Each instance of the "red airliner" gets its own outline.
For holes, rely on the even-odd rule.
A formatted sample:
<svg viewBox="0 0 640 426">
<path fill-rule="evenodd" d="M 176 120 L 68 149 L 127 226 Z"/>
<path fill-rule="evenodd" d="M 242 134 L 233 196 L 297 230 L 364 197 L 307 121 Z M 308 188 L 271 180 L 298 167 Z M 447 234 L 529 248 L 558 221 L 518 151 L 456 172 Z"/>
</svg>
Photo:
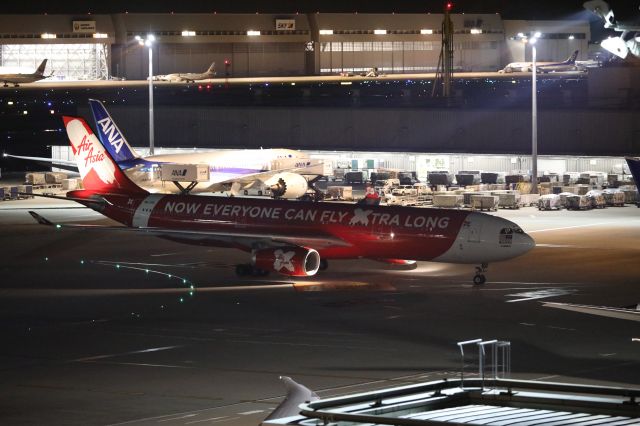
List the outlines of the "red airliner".
<svg viewBox="0 0 640 426">
<path fill-rule="evenodd" d="M 97 228 L 153 235 L 184 243 L 235 248 L 251 253 L 251 263 L 237 266 L 236 271 L 241 275 L 274 271 L 291 276 L 310 276 L 327 266 L 327 259 L 367 258 L 392 263 L 414 263 L 419 260 L 469 264 L 479 264 L 474 281 L 478 285 L 485 282 L 484 272 L 488 262 L 507 260 L 522 255 L 534 247 L 535 241 L 513 222 L 486 214 L 457 210 L 327 203 L 231 197 L 151 194 L 134 184 L 118 167 L 82 118 L 64 117 L 64 121 L 85 189 L 68 192 L 67 197 L 87 206 L 126 226 Z M 53 223 L 32 212 L 37 221 L 49 225 Z M 79 227 L 83 225 L 55 225 Z"/>
</svg>

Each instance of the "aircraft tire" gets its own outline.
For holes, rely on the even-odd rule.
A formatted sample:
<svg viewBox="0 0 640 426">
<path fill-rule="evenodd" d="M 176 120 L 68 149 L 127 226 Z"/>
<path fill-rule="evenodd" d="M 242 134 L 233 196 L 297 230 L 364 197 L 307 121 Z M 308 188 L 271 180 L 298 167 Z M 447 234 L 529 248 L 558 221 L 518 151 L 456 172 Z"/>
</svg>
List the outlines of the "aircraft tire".
<svg viewBox="0 0 640 426">
<path fill-rule="evenodd" d="M 481 285 L 485 283 L 486 281 L 486 277 L 482 274 L 476 274 L 473 279 L 474 285 Z"/>
</svg>

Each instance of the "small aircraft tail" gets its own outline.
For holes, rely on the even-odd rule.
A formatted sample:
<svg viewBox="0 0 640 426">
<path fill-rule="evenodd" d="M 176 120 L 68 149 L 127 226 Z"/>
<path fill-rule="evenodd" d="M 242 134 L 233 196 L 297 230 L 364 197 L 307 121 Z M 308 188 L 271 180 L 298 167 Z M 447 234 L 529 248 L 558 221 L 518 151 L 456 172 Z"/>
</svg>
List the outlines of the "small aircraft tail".
<svg viewBox="0 0 640 426">
<path fill-rule="evenodd" d="M 626 160 L 629 167 L 631 173 L 634 179 L 635 184 L 640 188 L 640 158 L 626 157 L 625 160 Z"/>
<path fill-rule="evenodd" d="M 212 62 L 212 63 L 208 69 L 207 69 L 206 73 L 209 74 L 216 74 L 215 67 L 215 62 Z"/>
<path fill-rule="evenodd" d="M 48 59 L 44 59 L 38 67 L 35 72 L 35 74 L 42 75 L 44 75 L 44 70 L 45 70 Z"/>
<path fill-rule="evenodd" d="M 118 166 L 105 148 L 100 142 L 84 119 L 76 117 L 63 116 L 63 120 L 75 159 L 82 179 L 83 185 L 86 190 L 102 193 L 145 193 L 145 191 L 130 180 Z"/>
<path fill-rule="evenodd" d="M 580 50 L 575 50 L 569 57 L 565 62 L 567 64 L 574 64 L 577 58 L 579 51 Z"/>
<path fill-rule="evenodd" d="M 114 159 L 117 163 L 134 160 L 140 157 L 135 150 L 131 147 L 122 133 L 102 103 L 99 100 L 89 99 L 90 106 L 95 122 L 96 127 L 98 131 L 98 136 L 103 145 Z"/>
</svg>

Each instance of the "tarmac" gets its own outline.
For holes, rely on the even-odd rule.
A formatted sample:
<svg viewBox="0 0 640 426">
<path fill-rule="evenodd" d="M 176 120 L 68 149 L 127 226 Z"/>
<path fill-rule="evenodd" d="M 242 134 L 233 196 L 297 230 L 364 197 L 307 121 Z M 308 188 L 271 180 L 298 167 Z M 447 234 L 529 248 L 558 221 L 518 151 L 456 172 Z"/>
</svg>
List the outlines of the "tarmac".
<svg viewBox="0 0 640 426">
<path fill-rule="evenodd" d="M 248 255 L 240 251 L 178 244 L 151 237 L 104 231 L 61 230 L 36 224 L 27 211 L 33 210 L 55 222 L 116 225 L 95 212 L 68 201 L 33 199 L 0 203 L 0 361 L 0 424 L 97 425 L 257 425 L 276 407 L 286 393 L 277 377 L 287 375 L 325 397 L 460 375 L 460 359 L 456 342 L 476 338 L 509 340 L 512 345 L 512 378 L 640 387 L 640 343 L 631 340 L 640 336 L 637 323 L 542 307 L 542 302 L 549 301 L 621 307 L 640 303 L 640 209 L 633 206 L 586 211 L 499 210 L 496 214 L 514 221 L 535 238 L 538 246 L 526 255 L 507 262 L 489 264 L 485 286 L 472 285 L 474 265 L 456 265 L 422 262 L 412 271 L 367 260 L 331 261 L 328 270 L 308 279 L 294 279 L 274 274 L 267 277 L 235 277 L 234 264 L 248 262 Z"/>
</svg>

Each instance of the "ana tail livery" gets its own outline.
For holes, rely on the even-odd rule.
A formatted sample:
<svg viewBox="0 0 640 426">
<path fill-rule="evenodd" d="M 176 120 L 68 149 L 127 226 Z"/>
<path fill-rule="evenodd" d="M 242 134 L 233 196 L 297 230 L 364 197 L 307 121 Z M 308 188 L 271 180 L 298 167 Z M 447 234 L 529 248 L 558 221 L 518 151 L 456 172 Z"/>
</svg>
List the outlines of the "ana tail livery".
<svg viewBox="0 0 640 426">
<path fill-rule="evenodd" d="M 471 264 L 480 264 L 473 282 L 480 284 L 485 282 L 484 272 L 488 262 L 507 260 L 521 255 L 534 248 L 534 240 L 513 222 L 486 214 L 457 210 L 378 206 L 231 197 L 151 194 L 135 185 L 119 168 L 82 118 L 65 117 L 64 121 L 82 178 L 85 189 L 67 193 L 67 197 L 83 204 L 126 226 L 123 227 L 87 227 L 156 236 L 185 243 L 235 248 L 251 253 L 251 263 L 236 266 L 238 274 L 259 274 L 272 271 L 291 276 L 311 276 L 327 266 L 327 260 L 365 258 L 393 263 L 403 260 L 416 260 Z M 39 215 L 31 213 L 41 223 L 52 224 Z M 56 225 L 60 227 L 84 227 L 80 225 Z"/>
<path fill-rule="evenodd" d="M 34 73 L 30 73 L 24 74 L 20 73 L 12 74 L 0 74 L 0 81 L 2 81 L 4 87 L 8 87 L 8 83 L 14 84 L 14 87 L 19 87 L 19 83 L 30 83 L 44 79 L 50 77 L 52 75 L 44 75 L 44 71 L 47 63 L 47 59 L 44 59 L 38 67 Z"/>
</svg>

